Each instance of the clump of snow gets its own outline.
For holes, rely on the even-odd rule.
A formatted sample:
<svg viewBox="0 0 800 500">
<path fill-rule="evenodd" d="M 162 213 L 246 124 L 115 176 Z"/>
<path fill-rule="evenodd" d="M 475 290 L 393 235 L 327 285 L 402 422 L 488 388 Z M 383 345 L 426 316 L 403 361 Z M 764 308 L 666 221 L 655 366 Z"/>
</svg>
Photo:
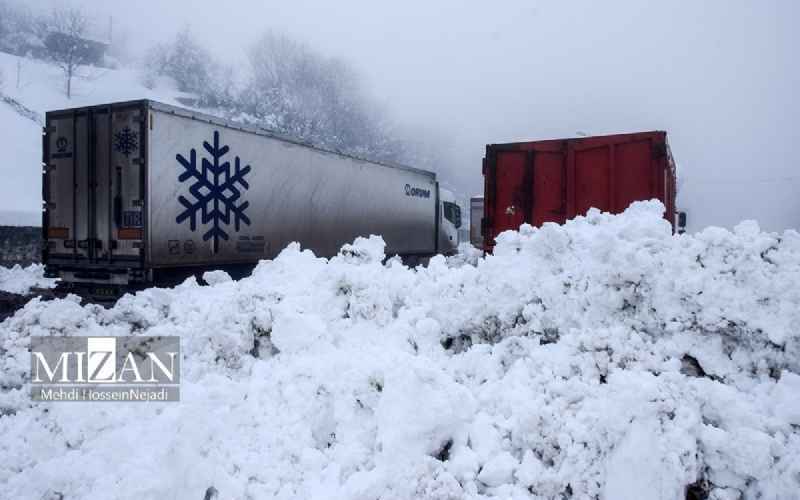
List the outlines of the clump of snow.
<svg viewBox="0 0 800 500">
<path fill-rule="evenodd" d="M 44 278 L 44 266 L 41 264 L 33 264 L 23 268 L 19 265 L 15 265 L 11 268 L 0 266 L 0 291 L 23 295 L 29 293 L 31 288 L 51 288 L 55 286 L 56 279 Z"/>
<path fill-rule="evenodd" d="M 543 498 L 684 499 L 686 485 L 703 484 L 712 498 L 797 498 L 800 488 L 800 432 L 797 399 L 800 369 L 800 233 L 767 234 L 748 222 L 731 231 L 711 228 L 694 235 L 673 236 L 659 203 L 647 201 L 616 217 L 593 210 L 561 227 L 553 224 L 501 234 L 494 255 L 457 268 L 438 256 L 425 268 L 408 269 L 394 258 L 384 262 L 380 238 L 359 239 L 329 261 L 291 244 L 273 261 L 263 261 L 249 278 L 201 286 L 192 279 L 173 289 L 152 289 L 124 298 L 112 309 L 80 304 L 75 297 L 47 302 L 34 300 L 0 326 L 0 491 L 10 498 L 138 498 L 163 497 L 198 499 L 213 491 L 221 498 Z M 181 335 L 184 360 L 181 403 L 32 403 L 29 399 L 29 336 L 34 335 Z"/>
<path fill-rule="evenodd" d="M 225 283 L 232 281 L 231 276 L 227 272 L 220 270 L 216 270 L 210 271 L 204 273 L 202 277 L 204 282 L 210 285 L 215 285 Z"/>
<path fill-rule="evenodd" d="M 458 247 L 456 254 L 448 257 L 447 258 L 448 265 L 452 267 L 459 267 L 465 265 L 470 265 L 475 266 L 483 256 L 483 251 L 477 248 L 468 242 L 461 242 Z"/>
<path fill-rule="evenodd" d="M 385 242 L 381 237 L 373 236 L 369 238 L 357 237 L 353 244 L 347 244 L 343 245 L 338 255 L 348 262 L 372 263 L 381 262 L 385 255 Z"/>
</svg>

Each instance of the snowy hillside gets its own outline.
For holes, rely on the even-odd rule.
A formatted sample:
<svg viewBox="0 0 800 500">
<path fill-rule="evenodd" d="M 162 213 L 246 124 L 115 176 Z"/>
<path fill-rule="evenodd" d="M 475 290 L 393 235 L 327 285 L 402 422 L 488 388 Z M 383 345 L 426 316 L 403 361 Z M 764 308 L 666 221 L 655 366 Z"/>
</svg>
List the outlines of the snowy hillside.
<svg viewBox="0 0 800 500">
<path fill-rule="evenodd" d="M 45 111 L 124 100 L 148 98 L 176 104 L 171 96 L 177 94 L 172 89 L 162 88 L 151 90 L 143 86 L 136 71 L 130 69 L 112 70 L 101 68 L 81 68 L 80 73 L 88 78 L 77 78 L 73 83 L 73 97 L 68 100 L 64 92 L 64 77 L 59 68 L 41 61 L 23 58 L 0 52 L 0 72 L 4 77 L 3 85 L 0 89 L 0 128 L 3 132 L 3 140 L 5 160 L 0 167 L 0 224 L 15 225 L 26 225 L 40 220 L 39 211 L 41 207 L 41 130 Z M 39 115 L 31 117 L 21 114 L 3 98 L 8 98 Z"/>
<path fill-rule="evenodd" d="M 684 499 L 687 485 L 718 500 L 743 498 L 800 499 L 800 233 L 788 231 L 782 235 L 762 233 L 754 223 L 742 223 L 733 233 L 713 227 L 695 235 L 672 236 L 659 203 L 637 203 L 620 217 L 593 212 L 563 225 L 501 234 L 495 254 L 472 265 L 451 266 L 439 256 L 426 269 L 410 270 L 393 259 L 382 265 L 382 240 L 362 238 L 328 261 L 292 245 L 274 261 L 263 261 L 251 277 L 234 283 L 217 271 L 205 288 L 190 280 L 174 290 L 154 289 L 123 298 L 113 309 L 78 305 L 77 300 L 34 301 L 0 326 L 0 455 L 0 490 L 6 499 L 154 498 L 306 498 L 401 499 L 521 498 Z M 130 335 L 181 335 L 184 356 L 181 403 L 146 404 L 40 404 L 30 402 L 28 339 L 30 335 Z"/>
</svg>

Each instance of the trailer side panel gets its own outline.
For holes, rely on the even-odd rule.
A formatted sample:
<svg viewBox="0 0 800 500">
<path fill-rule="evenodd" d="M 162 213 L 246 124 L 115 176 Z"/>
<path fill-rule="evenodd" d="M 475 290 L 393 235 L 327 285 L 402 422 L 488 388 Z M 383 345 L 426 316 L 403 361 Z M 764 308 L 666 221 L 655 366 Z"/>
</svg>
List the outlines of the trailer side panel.
<svg viewBox="0 0 800 500">
<path fill-rule="evenodd" d="M 496 235 L 505 230 L 518 229 L 521 224 L 528 223 L 538 226 L 546 222 L 562 223 L 571 218 L 584 214 L 592 207 L 611 213 L 621 213 L 635 200 L 660 199 L 666 207 L 665 217 L 674 227 L 675 169 L 664 131 L 492 145 L 487 146 L 484 170 L 486 190 L 484 248 L 490 252 Z"/>
<path fill-rule="evenodd" d="M 148 183 L 149 202 L 148 253 L 150 266 L 161 267 L 251 262 L 276 256 L 288 243 L 298 241 L 319 256 L 333 257 L 344 244 L 360 236 L 381 234 L 387 245 L 387 254 L 426 255 L 436 253 L 436 182 L 433 173 L 382 165 L 243 130 L 157 110 L 151 110 Z"/>
</svg>

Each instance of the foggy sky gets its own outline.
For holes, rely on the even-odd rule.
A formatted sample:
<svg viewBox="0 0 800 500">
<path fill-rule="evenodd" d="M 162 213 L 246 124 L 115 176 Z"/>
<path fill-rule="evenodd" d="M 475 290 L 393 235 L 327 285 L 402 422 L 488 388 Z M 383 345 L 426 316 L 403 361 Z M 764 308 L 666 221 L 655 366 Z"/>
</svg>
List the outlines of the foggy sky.
<svg viewBox="0 0 800 500">
<path fill-rule="evenodd" d="M 443 181 L 467 196 L 482 192 L 481 160 L 486 143 L 660 129 L 667 130 L 679 171 L 679 207 L 689 213 L 690 230 L 712 224 L 730 226 L 743 219 L 754 218 L 768 231 L 800 226 L 800 162 L 797 158 L 800 74 L 795 53 L 800 41 L 794 27 L 800 20 L 800 3 L 793 1 L 661 1 L 483 2 L 406 0 L 402 2 L 209 0 L 111 2 L 77 0 L 101 18 L 113 12 L 115 32 L 137 48 L 165 38 L 187 25 L 215 54 L 234 65 L 244 60 L 244 49 L 267 28 L 282 31 L 331 56 L 344 58 L 359 70 L 373 96 L 406 126 L 441 139 L 456 170 L 442 172 Z"/>
</svg>

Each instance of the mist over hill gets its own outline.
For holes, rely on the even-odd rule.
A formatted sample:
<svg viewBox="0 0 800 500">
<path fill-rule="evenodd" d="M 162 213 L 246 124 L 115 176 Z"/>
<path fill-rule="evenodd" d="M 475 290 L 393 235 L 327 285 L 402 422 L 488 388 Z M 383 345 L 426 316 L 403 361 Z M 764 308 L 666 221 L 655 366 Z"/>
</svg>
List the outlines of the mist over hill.
<svg viewBox="0 0 800 500">
<path fill-rule="evenodd" d="M 621 0 L 612 6 L 512 1 L 499 17 L 496 7 L 445 0 L 434 6 L 416 0 L 393 6 L 314 2 L 305 7 L 291 3 L 242 0 L 226 10 L 207 0 L 99 4 L 91 0 L 25 2 L 6 0 L 0 2 L 0 43 L 0 51 L 19 54 L 19 43 L 33 45 L 44 24 L 30 20 L 50 17 L 52 9 L 72 5 L 90 14 L 87 39 L 108 44 L 103 69 L 79 69 L 72 98 L 66 100 L 63 71 L 53 65 L 46 75 L 31 69 L 40 63 L 24 58 L 20 79 L 16 61 L 6 60 L 0 91 L 36 111 L 106 101 L 122 97 L 148 97 L 203 106 L 211 112 L 272 127 L 307 140 L 436 171 L 443 184 L 464 196 L 482 193 L 481 160 L 487 143 L 667 129 L 679 174 L 678 207 L 687 212 L 690 232 L 711 225 L 732 227 L 743 219 L 755 219 L 768 231 L 800 226 L 800 179 L 793 147 L 800 139 L 792 118 L 800 113 L 800 102 L 794 94 L 800 75 L 794 62 L 798 36 L 793 24 L 800 14 L 797 2 L 735 3 L 713 0 L 697 4 L 667 3 L 646 6 L 634 0 Z M 28 170 L 1 187 L 0 209 L 31 209 L 39 186 Z M 35 165 L 38 139 L 30 124 L 21 122 L 6 134 L 12 153 L 26 165 Z M 27 15 L 9 24 L 8 6 Z M 0 123 L 10 124 L 7 106 L 0 102 Z M 7 161 L 1 171 L 14 171 Z M 440 19 L 450 20 L 444 31 Z"/>
</svg>

